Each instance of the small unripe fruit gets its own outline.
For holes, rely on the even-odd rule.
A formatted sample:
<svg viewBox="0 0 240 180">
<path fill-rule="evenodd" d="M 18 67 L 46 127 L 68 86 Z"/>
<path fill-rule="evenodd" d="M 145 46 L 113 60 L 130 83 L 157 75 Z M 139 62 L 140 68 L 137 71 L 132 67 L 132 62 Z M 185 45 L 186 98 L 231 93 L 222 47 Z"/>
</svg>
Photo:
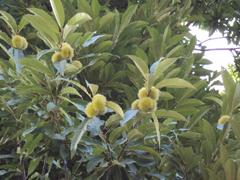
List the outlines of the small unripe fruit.
<svg viewBox="0 0 240 180">
<path fill-rule="evenodd" d="M 144 87 L 142 88 L 138 91 L 138 98 L 140 99 L 148 96 L 148 92 L 147 88 Z"/>
<path fill-rule="evenodd" d="M 23 50 L 27 49 L 28 45 L 28 44 L 27 40 L 23 37 Z"/>
<path fill-rule="evenodd" d="M 74 54 L 74 51 L 70 44 L 66 43 L 62 43 L 61 49 L 61 53 L 62 57 L 66 59 L 70 59 L 73 58 Z"/>
<path fill-rule="evenodd" d="M 105 111 L 105 108 L 107 101 L 106 97 L 100 94 L 97 94 L 93 97 L 92 102 L 95 109 L 99 110 L 100 113 L 101 111 L 101 113 Z"/>
<path fill-rule="evenodd" d="M 27 40 L 23 37 L 19 35 L 15 35 L 13 36 L 11 42 L 12 40 L 12 47 L 16 48 L 17 49 L 25 50 L 28 46 Z"/>
<path fill-rule="evenodd" d="M 92 118 L 98 115 L 98 111 L 94 108 L 93 103 L 88 103 L 85 109 L 85 114 L 86 114 L 88 118 Z"/>
<path fill-rule="evenodd" d="M 79 61 L 74 61 L 73 60 L 72 65 L 78 69 L 81 69 L 82 67 L 82 63 Z"/>
<path fill-rule="evenodd" d="M 223 115 L 223 117 L 222 115 L 218 121 L 218 124 L 222 124 L 222 125 L 228 122 L 229 122 L 229 121 L 231 117 L 228 115 Z"/>
<path fill-rule="evenodd" d="M 52 60 L 53 63 L 55 63 L 63 59 L 63 58 L 60 52 L 55 52 L 52 56 L 51 60 Z"/>
<path fill-rule="evenodd" d="M 156 101 L 152 99 L 149 97 L 145 97 L 141 99 L 140 98 L 138 105 L 139 109 L 144 112 L 149 112 L 153 111 L 156 107 Z"/>
<path fill-rule="evenodd" d="M 135 110 L 140 108 L 138 108 L 139 100 L 138 98 L 137 101 L 136 99 L 133 103 L 132 101 L 131 108 L 131 109 L 135 109 Z"/>
<path fill-rule="evenodd" d="M 151 87 L 149 94 L 149 97 L 155 100 L 158 100 L 159 99 L 159 95 L 160 93 L 159 89 L 155 88 L 156 87 Z"/>
</svg>

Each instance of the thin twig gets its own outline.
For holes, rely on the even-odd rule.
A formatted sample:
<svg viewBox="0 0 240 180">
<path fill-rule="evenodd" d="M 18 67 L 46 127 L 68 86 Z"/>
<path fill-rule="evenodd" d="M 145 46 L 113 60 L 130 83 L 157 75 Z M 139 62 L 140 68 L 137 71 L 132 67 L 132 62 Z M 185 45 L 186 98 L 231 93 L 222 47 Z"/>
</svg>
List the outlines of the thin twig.
<svg viewBox="0 0 240 180">
<path fill-rule="evenodd" d="M 129 141 L 126 141 L 123 146 L 120 153 L 119 154 L 117 158 L 117 160 L 120 160 L 122 157 L 127 146 L 128 142 Z"/>
<path fill-rule="evenodd" d="M 240 47 L 236 47 L 238 48 L 215 48 L 203 49 L 205 48 L 201 49 L 196 48 L 193 50 L 199 51 L 203 51 L 201 52 L 208 51 L 231 51 L 240 50 Z"/>
<path fill-rule="evenodd" d="M 231 37 L 215 37 L 213 38 L 209 38 L 203 41 L 196 45 L 202 46 L 201 45 L 209 41 L 213 40 L 222 39 L 226 39 Z"/>
</svg>

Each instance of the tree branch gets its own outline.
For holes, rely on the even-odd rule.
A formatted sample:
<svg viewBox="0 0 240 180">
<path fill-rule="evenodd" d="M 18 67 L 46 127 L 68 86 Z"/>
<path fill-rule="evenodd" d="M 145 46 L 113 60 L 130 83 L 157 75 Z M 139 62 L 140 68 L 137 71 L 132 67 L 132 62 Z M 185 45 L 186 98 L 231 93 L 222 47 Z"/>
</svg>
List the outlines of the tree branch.
<svg viewBox="0 0 240 180">
<path fill-rule="evenodd" d="M 209 38 L 203 41 L 196 45 L 200 46 L 205 43 L 212 40 L 224 39 L 231 38 L 227 36 L 225 37 L 219 37 Z"/>
<path fill-rule="evenodd" d="M 203 49 L 205 48 L 201 49 L 196 48 L 193 50 L 199 51 L 203 51 L 201 52 L 208 51 L 233 51 L 240 50 L 240 47 L 236 47 L 238 48 L 215 48 Z"/>
</svg>

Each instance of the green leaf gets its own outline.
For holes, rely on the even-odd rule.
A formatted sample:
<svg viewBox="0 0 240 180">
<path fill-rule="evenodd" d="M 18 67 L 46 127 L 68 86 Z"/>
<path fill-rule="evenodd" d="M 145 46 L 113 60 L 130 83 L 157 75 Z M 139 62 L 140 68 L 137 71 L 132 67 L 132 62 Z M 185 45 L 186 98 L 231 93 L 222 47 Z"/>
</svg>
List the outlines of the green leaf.
<svg viewBox="0 0 240 180">
<path fill-rule="evenodd" d="M 236 179 L 240 179 L 240 166 L 238 166 L 237 175 L 236 174 Z"/>
<path fill-rule="evenodd" d="M 160 151 L 161 140 L 160 131 L 160 125 L 157 117 L 155 113 L 152 113 L 152 117 L 154 121 L 155 129 L 156 129 L 157 137 L 159 148 Z"/>
<path fill-rule="evenodd" d="M 195 106 L 201 106 L 205 104 L 201 101 L 201 100 L 193 98 L 187 98 L 189 99 L 185 99 L 178 103 L 177 107 L 184 106 L 194 107 Z"/>
<path fill-rule="evenodd" d="M 38 72 L 45 74 L 49 76 L 53 76 L 53 72 L 45 65 L 40 61 L 36 59 L 30 58 L 24 58 L 23 60 L 22 58 L 21 64 L 28 68 L 30 68 L 36 70 Z"/>
<path fill-rule="evenodd" d="M 166 50 L 166 43 L 168 38 L 169 40 L 170 33 L 171 31 L 169 25 L 165 28 L 164 32 L 161 44 L 161 53 L 164 53 L 165 48 Z"/>
<path fill-rule="evenodd" d="M 27 24 L 28 26 L 29 22 L 25 20 L 27 19 L 23 18 L 25 17 L 23 16 L 20 21 L 18 27 L 19 33 Z"/>
<path fill-rule="evenodd" d="M 92 10 L 90 5 L 89 5 L 88 1 L 84 0 L 80 0 L 76 1 L 78 2 L 78 9 L 83 12 L 85 12 L 91 15 L 92 14 Z"/>
<path fill-rule="evenodd" d="M 6 54 L 10 57 L 12 57 L 11 52 L 10 54 L 6 47 L 2 44 L 0 42 L 0 49 L 2 49 L 5 53 Z"/>
<path fill-rule="evenodd" d="M 202 120 L 202 131 L 204 134 L 204 135 L 209 142 L 210 140 L 210 142 L 212 145 L 214 147 L 216 143 L 216 135 L 214 130 L 212 126 L 208 121 L 204 120 Z"/>
<path fill-rule="evenodd" d="M 74 132 L 74 135 L 72 139 L 71 140 L 71 144 L 70 148 L 71 154 L 71 158 L 73 158 L 76 152 L 77 148 L 77 147 L 83 136 L 87 130 L 87 126 L 89 121 L 87 120 L 84 121 L 78 126 Z"/>
<path fill-rule="evenodd" d="M 228 94 L 233 93 L 235 89 L 235 85 L 236 85 L 232 77 L 226 70 L 222 70 L 222 76 L 225 89 L 227 95 Z"/>
<path fill-rule="evenodd" d="M 73 105 L 79 110 L 83 112 L 84 112 L 85 109 L 83 105 L 81 104 L 76 103 L 71 100 L 70 99 L 59 95 L 58 97 L 64 101 L 65 101 Z"/>
<path fill-rule="evenodd" d="M 76 89 L 72 87 L 66 87 L 61 90 L 61 95 L 69 94 L 68 95 L 70 94 L 73 95 L 78 95 L 76 96 L 82 97 Z"/>
<path fill-rule="evenodd" d="M 145 60 L 143 60 L 140 58 L 136 56 L 132 55 L 128 55 L 127 57 L 129 57 L 134 63 L 141 73 L 145 79 L 147 78 L 147 74 L 149 73 L 148 67 L 144 61 Z"/>
<path fill-rule="evenodd" d="M 98 0 L 92 0 L 91 5 L 94 18 L 95 17 L 99 16 L 101 5 L 100 5 Z"/>
<path fill-rule="evenodd" d="M 236 167 L 237 168 L 235 163 L 232 159 L 228 159 L 224 165 L 224 167 L 223 165 L 225 174 L 227 180 L 236 180 L 236 175 L 237 171 Z"/>
<path fill-rule="evenodd" d="M 54 32 L 55 33 L 59 33 L 59 29 L 57 24 L 53 18 L 47 13 L 44 10 L 35 8 L 29 8 L 28 10 L 32 13 L 36 15 L 37 16 L 39 16 L 42 20 L 43 21 L 44 21 L 49 29 L 47 30 L 50 30 Z"/>
<path fill-rule="evenodd" d="M 37 146 L 38 147 L 40 142 L 43 138 L 43 134 L 38 134 L 34 139 L 31 135 L 30 137 L 24 145 L 23 150 L 26 150 L 27 152 L 27 154 L 31 154 L 34 150 Z"/>
<path fill-rule="evenodd" d="M 192 84 L 182 79 L 178 78 L 171 78 L 169 79 L 165 79 L 161 81 L 154 86 L 159 89 L 160 89 L 164 87 L 173 88 L 187 88 L 196 89 Z"/>
<path fill-rule="evenodd" d="M 159 65 L 157 65 L 155 70 L 154 73 L 154 79 L 158 79 L 160 76 L 162 74 L 172 65 L 180 58 L 168 58 L 161 60 L 160 62 L 160 59 L 158 64 Z"/>
<path fill-rule="evenodd" d="M 184 47 L 181 45 L 179 45 L 177 46 L 170 51 L 166 56 L 168 58 L 172 56 L 175 56 L 173 55 Z"/>
<path fill-rule="evenodd" d="M 51 28 L 47 22 L 43 21 L 42 17 L 34 15 L 25 15 L 23 18 L 33 26 L 40 34 L 40 38 L 41 38 L 49 44 L 53 44 L 54 48 L 55 47 L 59 40 L 58 37 L 58 35 L 52 31 L 48 29 L 49 28 L 51 29 Z M 47 28 L 45 27 L 49 27 Z"/>
<path fill-rule="evenodd" d="M 226 98 L 223 104 L 223 109 L 222 107 L 223 112 L 221 113 L 226 114 L 228 114 L 232 112 L 233 111 L 233 107 L 232 107 L 234 99 L 233 98 L 235 93 L 236 85 L 236 84 L 231 76 L 226 70 L 222 70 L 222 76 L 225 89 L 226 94 Z"/>
<path fill-rule="evenodd" d="M 220 147 L 220 157 L 219 157 L 222 164 L 226 164 L 225 163 L 227 160 L 229 155 L 227 150 L 226 146 L 222 145 Z"/>
<path fill-rule="evenodd" d="M 120 36 L 120 35 L 126 27 L 130 22 L 137 9 L 138 6 L 136 5 L 131 5 L 133 6 L 129 6 L 128 8 L 124 13 L 121 20 L 121 24 L 119 30 L 118 36 Z"/>
<path fill-rule="evenodd" d="M 207 96 L 202 99 L 207 100 L 213 101 L 218 104 L 218 105 L 222 107 L 223 103 L 223 102 L 220 98 L 212 96 Z"/>
<path fill-rule="evenodd" d="M 60 28 L 62 28 L 64 24 L 65 19 L 65 15 L 63 6 L 61 0 L 50 0 L 50 3 L 55 17 Z"/>
<path fill-rule="evenodd" d="M 108 12 L 106 15 L 102 16 L 100 20 L 99 21 L 99 29 L 103 28 L 112 23 L 113 19 L 114 21 L 115 14 L 111 12 Z"/>
<path fill-rule="evenodd" d="M 145 136 L 137 129 L 132 129 L 128 134 L 128 138 L 130 141 L 133 140 L 137 140 Z"/>
<path fill-rule="evenodd" d="M 166 100 L 167 101 L 175 98 L 174 97 L 174 96 L 168 92 L 160 91 L 159 99 L 162 100 Z"/>
<path fill-rule="evenodd" d="M 0 16 L 0 19 L 3 19 L 8 25 L 11 29 L 12 31 L 12 33 L 17 34 L 18 30 L 18 27 L 16 22 L 14 18 L 8 13 L 4 11 L 0 10 L 0 14 L 3 16 Z"/>
<path fill-rule="evenodd" d="M 110 133 L 109 138 L 109 142 L 113 143 L 121 136 L 123 131 L 125 130 L 124 127 L 118 127 L 116 128 Z"/>
<path fill-rule="evenodd" d="M 78 87 L 79 88 L 91 98 L 91 96 L 88 92 L 86 88 L 78 82 L 73 80 L 63 79 L 65 78 L 61 78 L 59 79 L 70 83 Z"/>
<path fill-rule="evenodd" d="M 156 159 L 156 160 L 160 160 L 161 158 L 160 154 L 157 152 L 152 148 L 147 146 L 140 145 L 138 146 L 131 146 L 127 149 L 137 151 L 141 150 L 147 152 L 157 158 Z"/>
<path fill-rule="evenodd" d="M 180 137 L 181 137 L 194 140 L 194 141 L 201 140 L 202 136 L 202 134 L 200 133 L 188 131 L 186 132 L 184 132 L 178 135 Z"/>
<path fill-rule="evenodd" d="M 28 167 L 28 176 L 29 176 L 34 172 L 38 165 L 41 159 L 42 158 L 38 158 L 36 159 L 32 159 L 30 162 L 30 163 Z"/>
<path fill-rule="evenodd" d="M 9 45 L 11 45 L 11 38 L 9 38 L 9 36 L 4 32 L 0 31 L 0 39 L 1 39 L 6 43 Z"/>
<path fill-rule="evenodd" d="M 105 123 L 105 127 L 109 128 L 113 127 L 118 126 L 121 119 L 122 119 L 118 114 L 114 114 L 110 116 Z"/>
<path fill-rule="evenodd" d="M 234 120 L 233 118 L 230 122 L 232 126 L 233 131 L 236 137 L 239 141 L 240 143 L 240 125 L 239 116 L 234 116 Z"/>
<path fill-rule="evenodd" d="M 92 18 L 86 13 L 78 13 L 76 14 L 69 20 L 67 24 L 70 25 L 80 25 L 86 22 L 91 20 Z"/>
<path fill-rule="evenodd" d="M 95 94 L 97 94 L 97 92 L 99 88 L 100 87 L 96 84 L 94 84 L 88 83 L 86 80 L 87 84 L 87 85 L 90 90 L 92 94 L 93 97 Z"/>
<path fill-rule="evenodd" d="M 186 118 L 182 115 L 179 113 L 175 111 L 171 110 L 159 109 L 161 110 L 158 110 L 155 112 L 157 117 L 159 118 L 163 117 L 168 118 L 172 118 L 176 120 L 179 120 L 186 121 Z"/>
<path fill-rule="evenodd" d="M 200 80 L 198 81 L 193 84 L 195 88 L 196 89 L 189 89 L 185 90 L 185 92 L 181 97 L 179 101 L 192 96 L 195 93 L 200 90 L 206 87 L 207 86 L 207 82 L 204 80 Z"/>
<path fill-rule="evenodd" d="M 110 101 L 107 101 L 107 105 L 106 106 L 114 111 L 118 114 L 123 118 L 124 117 L 124 113 L 122 109 L 119 105 L 114 102 Z"/>
<path fill-rule="evenodd" d="M 233 95 L 232 109 L 235 110 L 240 106 L 240 84 L 238 83 L 237 83 L 235 88 L 234 97 Z"/>
</svg>

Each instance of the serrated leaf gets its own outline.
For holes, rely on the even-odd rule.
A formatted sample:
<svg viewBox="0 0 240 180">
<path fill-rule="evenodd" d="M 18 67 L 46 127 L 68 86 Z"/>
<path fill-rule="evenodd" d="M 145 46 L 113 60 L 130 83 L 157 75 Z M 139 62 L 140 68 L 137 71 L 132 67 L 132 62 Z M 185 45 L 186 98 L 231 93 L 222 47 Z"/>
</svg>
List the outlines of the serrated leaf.
<svg viewBox="0 0 240 180">
<path fill-rule="evenodd" d="M 32 174 L 34 172 L 38 165 L 41 159 L 39 158 L 37 159 L 33 159 L 31 160 L 29 165 L 28 168 L 28 176 Z"/>
<path fill-rule="evenodd" d="M 53 31 L 55 33 L 59 33 L 59 29 L 57 24 L 56 22 L 48 13 L 41 9 L 35 8 L 29 8 L 28 10 L 32 13 L 36 15 L 37 16 L 39 16 L 42 20 L 43 21 L 44 21 L 46 26 L 44 27 L 47 27 L 50 32 L 50 30 Z"/>
<path fill-rule="evenodd" d="M 73 158 L 76 152 L 77 148 L 77 147 L 83 136 L 87 130 L 87 126 L 89 121 L 87 120 L 84 121 L 78 126 L 74 132 L 74 135 L 72 139 L 71 140 L 71 144 L 70 148 L 71 154 L 71 158 Z"/>
<path fill-rule="evenodd" d="M 234 119 L 231 119 L 230 123 L 231 123 L 233 131 L 237 139 L 240 141 L 240 122 L 238 118 L 239 118 L 239 116 L 235 116 L 237 117 L 234 117 Z"/>
<path fill-rule="evenodd" d="M 189 99 L 185 99 L 179 102 L 177 106 L 177 107 L 184 106 L 194 107 L 195 106 L 201 106 L 205 104 L 201 101 L 201 100 L 193 98 L 187 98 Z"/>
<path fill-rule="evenodd" d="M 6 43 L 9 45 L 11 45 L 11 38 L 4 32 L 0 31 L 0 39 L 1 39 Z"/>
<path fill-rule="evenodd" d="M 208 100 L 212 101 L 216 103 L 220 106 L 222 107 L 223 103 L 223 102 L 220 98 L 212 96 L 207 96 L 202 99 L 207 100 Z"/>
<path fill-rule="evenodd" d="M 110 24 L 110 23 L 114 20 L 115 14 L 111 12 L 108 12 L 106 15 L 102 16 L 100 20 L 99 21 L 99 27 L 100 29 L 106 27 L 106 25 Z"/>
<path fill-rule="evenodd" d="M 90 90 L 92 94 L 93 97 L 97 92 L 99 88 L 100 87 L 96 84 L 92 84 L 87 81 L 86 82 L 86 83 Z"/>
<path fill-rule="evenodd" d="M 178 78 L 171 78 L 169 79 L 165 79 L 161 81 L 154 86 L 159 89 L 160 89 L 164 87 L 171 88 L 187 88 L 196 89 L 193 85 L 185 80 Z"/>
<path fill-rule="evenodd" d="M 0 19 L 3 19 L 8 25 L 11 29 L 13 34 L 16 34 L 18 32 L 18 28 L 17 24 L 15 20 L 12 16 L 12 15 L 4 11 L 0 10 L 0 15 L 3 15 L 1 16 L 0 17 Z"/>
<path fill-rule="evenodd" d="M 172 95 L 168 92 L 166 92 L 160 91 L 159 99 L 162 100 L 169 100 L 174 99 L 174 96 Z"/>
<path fill-rule="evenodd" d="M 176 62 L 179 58 L 167 58 L 157 61 L 159 62 L 156 66 L 156 67 L 153 72 L 154 74 L 154 79 L 160 78 L 158 77 L 167 70 L 170 66 Z"/>
<path fill-rule="evenodd" d="M 122 127 L 118 127 L 116 128 L 110 133 L 109 138 L 109 142 L 113 143 L 121 136 L 123 131 L 124 131 L 124 128 Z"/>
<path fill-rule="evenodd" d="M 90 16 L 86 13 L 78 13 L 76 14 L 69 20 L 67 24 L 70 25 L 80 25 L 86 22 L 91 20 L 92 19 L 91 16 Z"/>
<path fill-rule="evenodd" d="M 49 27 L 49 23 L 47 23 L 39 16 L 27 14 L 22 17 L 24 18 L 26 22 L 30 23 L 40 34 L 39 37 L 44 40 L 47 44 L 52 44 L 50 45 L 56 47 L 59 40 L 58 34 L 57 34 L 53 31 L 51 31 L 47 28 L 45 27 Z"/>
<path fill-rule="evenodd" d="M 65 15 L 63 6 L 61 0 L 50 0 L 50 3 L 55 17 L 57 21 L 60 28 L 63 27 L 65 19 Z"/>
<path fill-rule="evenodd" d="M 128 134 L 128 140 L 132 141 L 130 140 L 136 140 L 141 138 L 145 136 L 137 129 L 132 129 Z"/>
<path fill-rule="evenodd" d="M 100 12 L 101 5 L 100 5 L 98 0 L 92 0 L 91 6 L 92 8 L 93 16 L 95 17 L 99 16 L 99 12 Z"/>
<path fill-rule="evenodd" d="M 141 145 L 137 146 L 131 146 L 130 145 L 129 150 L 134 150 L 138 151 L 141 150 L 147 152 L 157 158 L 156 160 L 160 160 L 161 158 L 160 154 L 157 152 L 152 148 L 147 146 Z"/>
<path fill-rule="evenodd" d="M 124 113 L 122 109 L 119 105 L 114 102 L 110 101 L 107 101 L 107 102 L 106 106 L 114 111 L 118 114 L 123 118 L 124 117 Z"/>
<path fill-rule="evenodd" d="M 59 79 L 70 83 L 78 87 L 79 88 L 91 98 L 91 96 L 88 92 L 86 88 L 78 82 L 73 80 L 63 79 L 65 78 L 61 78 Z"/>
<path fill-rule="evenodd" d="M 136 56 L 132 55 L 128 55 L 127 57 L 129 57 L 134 63 L 141 73 L 146 80 L 147 75 L 149 72 L 147 64 L 140 58 Z"/>
<path fill-rule="evenodd" d="M 28 68 L 34 69 L 35 70 L 41 73 L 46 74 L 49 76 L 53 76 L 53 72 L 45 65 L 40 61 L 36 59 L 30 58 L 24 58 L 23 60 L 22 58 L 21 64 Z"/>
<path fill-rule="evenodd" d="M 154 121 L 155 128 L 157 136 L 157 137 L 159 148 L 160 151 L 161 142 L 160 127 L 160 125 L 157 117 L 155 113 L 152 113 L 152 117 Z"/>
<path fill-rule="evenodd" d="M 160 117 L 171 118 L 176 119 L 174 120 L 179 120 L 186 121 L 186 118 L 182 115 L 179 113 L 175 111 L 171 110 L 159 109 L 161 110 L 157 110 L 156 112 L 156 116 L 160 118 Z"/>
<path fill-rule="evenodd" d="M 121 23 L 119 30 L 118 36 L 120 36 L 120 35 L 126 27 L 130 22 L 137 9 L 138 6 L 136 5 L 131 5 L 133 6 L 129 6 L 122 16 Z"/>
<path fill-rule="evenodd" d="M 236 165 L 232 159 L 228 159 L 224 165 L 224 169 L 225 175 L 227 180 L 236 180 L 236 171 L 237 173 Z"/>
<path fill-rule="evenodd" d="M 67 95 L 65 94 L 70 95 L 71 94 L 72 95 L 76 95 L 80 97 L 82 97 L 76 89 L 72 87 L 66 87 L 61 90 L 61 95 Z"/>
</svg>

